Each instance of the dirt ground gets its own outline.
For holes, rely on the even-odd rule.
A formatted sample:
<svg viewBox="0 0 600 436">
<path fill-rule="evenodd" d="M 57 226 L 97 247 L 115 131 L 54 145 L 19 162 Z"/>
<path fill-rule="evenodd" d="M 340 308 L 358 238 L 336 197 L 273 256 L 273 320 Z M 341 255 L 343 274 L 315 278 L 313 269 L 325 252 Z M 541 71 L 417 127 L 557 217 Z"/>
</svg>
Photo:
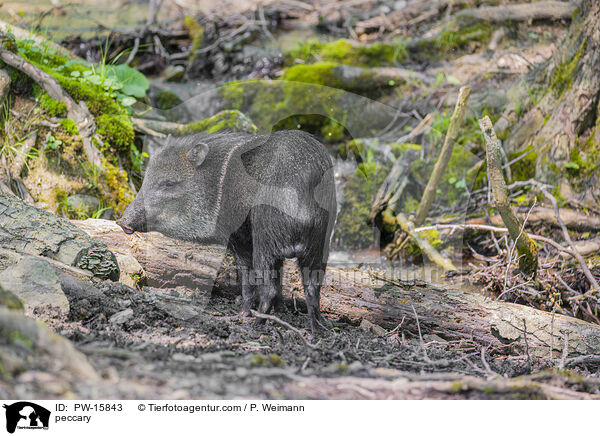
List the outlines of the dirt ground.
<svg viewBox="0 0 600 436">
<path fill-rule="evenodd" d="M 239 314 L 241 304 L 233 289 L 216 289 L 209 301 L 199 301 L 181 291 L 148 288 L 142 292 L 114 283 L 104 282 L 99 292 L 71 287 L 68 296 L 72 309 L 68 317 L 49 311 L 36 313 L 49 327 L 72 341 L 101 375 L 101 380 L 72 384 L 44 372 L 28 371 L 14 385 L 14 397 L 70 398 L 173 399 L 203 398 L 326 399 L 513 398 L 595 398 L 599 396 L 598 365 L 584 363 L 573 370 L 552 370 L 556 363 L 523 355 L 488 355 L 485 348 L 475 346 L 466 341 L 462 345 L 423 330 L 421 338 L 411 328 L 388 331 L 353 325 L 347 318 L 328 316 L 334 327 L 311 335 L 303 301 L 289 298 L 285 300 L 285 312 L 277 314 L 280 319 L 298 328 L 310 345 L 305 345 L 297 333 L 271 321 L 257 325 L 255 319 L 242 318 Z"/>
</svg>

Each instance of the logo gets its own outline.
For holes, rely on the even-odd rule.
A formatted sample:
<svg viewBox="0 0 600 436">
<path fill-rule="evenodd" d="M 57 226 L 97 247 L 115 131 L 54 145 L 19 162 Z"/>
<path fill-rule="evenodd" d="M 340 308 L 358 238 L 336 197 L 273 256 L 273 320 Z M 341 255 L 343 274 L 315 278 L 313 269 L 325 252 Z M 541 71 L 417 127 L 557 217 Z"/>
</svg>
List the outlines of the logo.
<svg viewBox="0 0 600 436">
<path fill-rule="evenodd" d="M 6 410 L 6 428 L 9 433 L 14 433 L 16 429 L 48 429 L 50 416 L 51 412 L 43 407 L 31 402 L 21 401 L 23 402 L 17 402 L 10 405 L 2 405 Z"/>
</svg>

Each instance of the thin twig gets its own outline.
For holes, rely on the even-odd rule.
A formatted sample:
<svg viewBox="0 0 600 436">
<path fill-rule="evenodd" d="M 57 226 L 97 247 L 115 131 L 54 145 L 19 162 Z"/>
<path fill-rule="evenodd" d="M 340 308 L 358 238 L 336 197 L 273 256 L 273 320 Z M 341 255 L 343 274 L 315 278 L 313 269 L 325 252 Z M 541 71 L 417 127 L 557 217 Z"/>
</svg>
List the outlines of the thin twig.
<svg viewBox="0 0 600 436">
<path fill-rule="evenodd" d="M 570 236 L 566 226 L 564 222 L 560 216 L 560 214 L 557 202 L 554 196 L 549 193 L 545 189 L 541 189 L 542 193 L 551 201 L 555 214 L 557 221 L 563 232 L 564 238 L 570 247 L 574 254 L 574 256 L 580 265 L 583 272 L 586 277 L 590 283 L 595 292 L 600 292 L 600 286 L 595 278 L 589 269 L 583 257 L 577 250 Z"/>
<path fill-rule="evenodd" d="M 298 335 L 301 339 L 306 347 L 312 349 L 317 349 L 317 346 L 309 342 L 299 330 L 288 323 L 282 320 L 276 316 L 267 314 L 260 313 L 255 310 L 251 310 L 251 313 L 254 317 L 262 319 L 269 320 L 273 321 L 292 331 Z"/>
</svg>

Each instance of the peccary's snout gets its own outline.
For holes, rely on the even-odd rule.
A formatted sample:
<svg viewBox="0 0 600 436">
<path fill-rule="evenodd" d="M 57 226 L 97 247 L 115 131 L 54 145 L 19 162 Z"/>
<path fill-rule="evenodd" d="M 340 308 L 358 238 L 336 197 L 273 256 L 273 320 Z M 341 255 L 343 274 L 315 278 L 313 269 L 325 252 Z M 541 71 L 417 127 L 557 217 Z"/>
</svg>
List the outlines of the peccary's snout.
<svg viewBox="0 0 600 436">
<path fill-rule="evenodd" d="M 120 219 L 115 222 L 121 227 L 126 234 L 131 234 L 137 231 L 140 232 L 147 232 L 147 225 L 146 216 L 143 199 L 140 192 L 125 211 Z"/>
</svg>

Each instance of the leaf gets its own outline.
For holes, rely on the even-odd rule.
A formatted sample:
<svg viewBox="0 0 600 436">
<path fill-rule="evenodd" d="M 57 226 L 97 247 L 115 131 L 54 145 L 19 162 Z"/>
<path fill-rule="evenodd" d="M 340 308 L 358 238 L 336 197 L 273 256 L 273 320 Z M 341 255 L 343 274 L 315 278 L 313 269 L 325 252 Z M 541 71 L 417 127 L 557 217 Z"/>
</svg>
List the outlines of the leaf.
<svg viewBox="0 0 600 436">
<path fill-rule="evenodd" d="M 137 100 L 133 97 L 129 96 L 127 96 L 120 100 L 121 105 L 126 106 L 130 106 L 136 103 Z"/>
<path fill-rule="evenodd" d="M 448 183 L 453 185 L 457 182 L 457 178 L 453 176 L 448 179 Z"/>
<path fill-rule="evenodd" d="M 455 188 L 459 189 L 464 188 L 466 188 L 466 184 L 465 180 L 460 180 L 455 184 Z"/>
<path fill-rule="evenodd" d="M 75 70 L 70 73 L 71 77 L 72 77 L 76 78 L 81 76 L 81 73 L 79 71 Z"/>
<path fill-rule="evenodd" d="M 122 64 L 123 65 L 110 66 L 107 75 L 111 75 L 116 78 L 117 81 L 123 84 L 121 91 L 125 94 L 139 98 L 144 98 L 149 87 L 149 81 L 142 73 L 126 65 Z"/>
<path fill-rule="evenodd" d="M 578 169 L 581 167 L 575 162 L 569 161 L 571 162 L 567 162 L 565 165 L 566 168 L 574 169 Z"/>
</svg>

